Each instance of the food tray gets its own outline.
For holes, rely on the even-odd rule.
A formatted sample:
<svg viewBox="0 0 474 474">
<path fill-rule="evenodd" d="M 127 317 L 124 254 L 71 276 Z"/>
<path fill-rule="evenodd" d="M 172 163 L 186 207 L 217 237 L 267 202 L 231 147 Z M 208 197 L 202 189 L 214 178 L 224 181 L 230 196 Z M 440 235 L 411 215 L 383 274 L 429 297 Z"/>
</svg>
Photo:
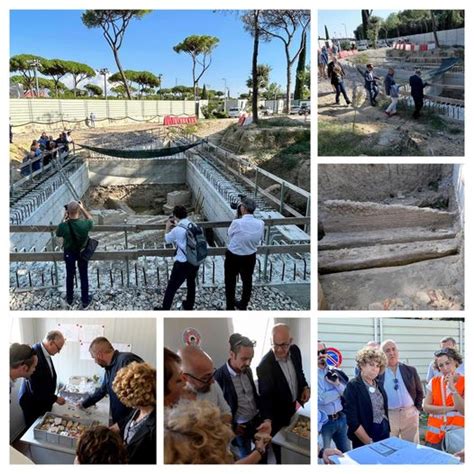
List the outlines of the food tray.
<svg viewBox="0 0 474 474">
<path fill-rule="evenodd" d="M 310 418 L 302 415 L 296 415 L 292 420 L 289 426 L 285 428 L 284 432 L 285 434 L 285 438 L 290 442 L 309 450 L 310 448 Z M 307 424 L 308 432 L 308 437 L 301 436 L 293 431 L 296 427 L 296 430 L 302 423 Z"/>
<path fill-rule="evenodd" d="M 43 416 L 43 418 L 34 428 L 34 438 L 36 439 L 68 448 L 74 449 L 76 448 L 77 442 L 83 431 L 97 424 L 97 422 L 91 420 L 79 419 L 62 415 L 59 415 L 48 412 Z M 43 427 L 47 424 L 56 430 L 52 431 Z"/>
</svg>

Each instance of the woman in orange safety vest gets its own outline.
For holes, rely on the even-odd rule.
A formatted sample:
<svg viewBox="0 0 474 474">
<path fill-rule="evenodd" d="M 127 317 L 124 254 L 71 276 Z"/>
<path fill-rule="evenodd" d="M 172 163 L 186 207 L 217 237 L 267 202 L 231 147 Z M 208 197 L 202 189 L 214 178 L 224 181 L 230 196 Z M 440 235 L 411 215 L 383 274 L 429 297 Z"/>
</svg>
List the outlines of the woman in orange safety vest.
<svg viewBox="0 0 474 474">
<path fill-rule="evenodd" d="M 442 443 L 447 431 L 464 428 L 464 376 L 460 374 L 456 373 L 456 369 L 462 362 L 462 356 L 454 349 L 450 348 L 446 348 L 439 351 L 435 352 L 435 364 L 441 373 L 431 379 L 427 386 L 427 394 L 423 402 L 424 411 L 429 414 L 427 429 L 425 436 L 426 445 L 438 449 L 442 449 Z"/>
</svg>

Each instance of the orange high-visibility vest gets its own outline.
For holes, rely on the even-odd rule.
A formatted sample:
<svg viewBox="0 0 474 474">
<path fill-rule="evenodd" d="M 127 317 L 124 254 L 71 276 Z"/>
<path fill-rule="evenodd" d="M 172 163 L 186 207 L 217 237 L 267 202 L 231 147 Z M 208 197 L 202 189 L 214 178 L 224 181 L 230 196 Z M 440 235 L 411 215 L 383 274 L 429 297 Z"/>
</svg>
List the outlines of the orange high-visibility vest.
<svg viewBox="0 0 474 474">
<path fill-rule="evenodd" d="M 460 428 L 464 427 L 464 416 L 453 410 L 453 413 L 444 415 L 445 414 L 435 415 L 430 413 L 427 424 L 427 430 L 425 436 L 425 440 L 430 443 L 436 444 L 441 442 L 444 438 L 447 429 Z M 444 378 L 441 376 L 435 376 L 432 380 L 432 405 L 442 406 L 444 405 L 454 407 L 454 402 L 453 395 L 447 393 L 446 384 L 443 388 L 443 382 Z M 460 375 L 455 385 L 457 392 L 462 396 L 464 396 L 464 376 Z"/>
</svg>

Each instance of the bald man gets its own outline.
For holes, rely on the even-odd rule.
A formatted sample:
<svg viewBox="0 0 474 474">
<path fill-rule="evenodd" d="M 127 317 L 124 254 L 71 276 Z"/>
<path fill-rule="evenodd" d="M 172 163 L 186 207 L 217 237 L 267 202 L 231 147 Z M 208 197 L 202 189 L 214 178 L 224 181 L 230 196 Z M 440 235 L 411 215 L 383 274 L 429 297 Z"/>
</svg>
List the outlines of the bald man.
<svg viewBox="0 0 474 474">
<path fill-rule="evenodd" d="M 76 271 L 76 261 L 78 267 L 80 279 L 82 308 L 86 309 L 91 302 L 91 298 L 89 294 L 88 275 L 88 261 L 81 258 L 81 251 L 86 247 L 89 236 L 89 233 L 93 226 L 92 216 L 83 205 L 80 201 L 72 201 L 65 206 L 66 208 L 63 221 L 58 227 L 56 231 L 56 237 L 63 237 L 64 259 L 66 267 L 66 302 L 69 306 L 73 304 L 74 290 L 74 278 Z M 85 219 L 81 219 L 82 214 Z"/>
<path fill-rule="evenodd" d="M 272 348 L 263 358 L 257 368 L 259 392 L 261 397 L 262 415 L 264 419 L 270 419 L 272 423 L 272 436 L 283 427 L 289 425 L 291 417 L 295 414 L 297 400 L 302 406 L 310 399 L 310 389 L 304 375 L 300 349 L 293 342 L 289 327 L 284 324 L 278 324 L 273 327 L 271 341 Z"/>
<path fill-rule="evenodd" d="M 226 416 L 230 423 L 231 417 L 231 409 L 224 397 L 222 390 L 219 385 L 215 382 L 214 377 L 216 370 L 212 358 L 199 347 L 190 345 L 182 348 L 178 351 L 181 361 L 181 367 L 183 371 L 183 376 L 187 384 L 187 388 L 197 400 L 207 400 L 218 406 L 222 414 Z"/>
<path fill-rule="evenodd" d="M 110 404 L 110 416 L 112 420 L 112 424 L 120 421 L 131 414 L 133 408 L 123 405 L 113 390 L 112 384 L 118 371 L 132 362 L 144 362 L 140 357 L 130 352 L 120 352 L 114 349 L 111 343 L 104 337 L 97 337 L 90 343 L 89 352 L 94 362 L 105 370 L 101 385 L 95 392 L 82 401 L 81 408 L 87 408 L 95 404 L 107 395 L 109 396 Z"/>
<path fill-rule="evenodd" d="M 24 379 L 19 394 L 19 403 L 22 408 L 26 425 L 29 426 L 36 421 L 36 419 L 52 409 L 54 403 L 61 405 L 65 404 L 64 398 L 55 395 L 57 383 L 57 375 L 52 361 L 52 357 L 60 352 L 65 343 L 64 337 L 60 331 L 52 330 L 47 333 L 41 343 L 34 344 L 32 347 L 37 357 L 37 363 L 35 371 L 31 374 L 29 378 Z"/>
</svg>

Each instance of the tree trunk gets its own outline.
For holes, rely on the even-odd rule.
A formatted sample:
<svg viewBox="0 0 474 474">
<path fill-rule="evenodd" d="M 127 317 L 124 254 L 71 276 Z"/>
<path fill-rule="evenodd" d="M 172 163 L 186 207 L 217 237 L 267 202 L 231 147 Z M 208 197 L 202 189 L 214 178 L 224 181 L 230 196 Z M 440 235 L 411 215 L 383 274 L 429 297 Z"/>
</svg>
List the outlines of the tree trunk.
<svg viewBox="0 0 474 474">
<path fill-rule="evenodd" d="M 294 98 L 299 100 L 303 98 L 304 86 L 303 82 L 300 77 L 304 73 L 305 69 L 306 57 L 306 30 L 302 35 L 301 43 L 304 45 L 301 51 L 298 59 L 298 63 L 296 71 L 295 89 L 294 94 Z"/>
<path fill-rule="evenodd" d="M 126 78 L 121 65 L 118 55 L 118 50 L 115 48 L 113 48 L 113 52 L 115 61 L 121 75 L 127 95 L 129 100 L 132 100 L 132 98 L 129 86 Z"/>
<path fill-rule="evenodd" d="M 433 10 L 430 10 L 430 14 L 431 16 L 433 33 L 437 49 L 438 48 L 441 47 L 440 46 L 437 34 L 436 18 L 435 18 Z"/>
<path fill-rule="evenodd" d="M 193 59 L 193 66 L 192 70 L 193 82 L 193 89 L 194 97 L 195 111 L 196 119 L 200 118 L 199 117 L 199 103 L 197 95 L 197 82 L 195 78 L 195 70 L 196 64 L 194 56 Z"/>
<path fill-rule="evenodd" d="M 259 12 L 258 10 L 254 12 L 254 40 L 252 62 L 252 110 L 253 122 L 257 125 L 259 121 L 258 112 L 258 73 L 257 69 L 259 46 L 259 38 L 260 34 L 259 19 Z"/>
<path fill-rule="evenodd" d="M 286 77 L 287 75 L 286 96 L 286 103 L 285 110 L 288 115 L 290 113 L 291 103 L 290 105 L 291 99 L 291 65 L 288 48 L 286 45 L 285 50 L 287 61 L 287 71 Z"/>
</svg>

